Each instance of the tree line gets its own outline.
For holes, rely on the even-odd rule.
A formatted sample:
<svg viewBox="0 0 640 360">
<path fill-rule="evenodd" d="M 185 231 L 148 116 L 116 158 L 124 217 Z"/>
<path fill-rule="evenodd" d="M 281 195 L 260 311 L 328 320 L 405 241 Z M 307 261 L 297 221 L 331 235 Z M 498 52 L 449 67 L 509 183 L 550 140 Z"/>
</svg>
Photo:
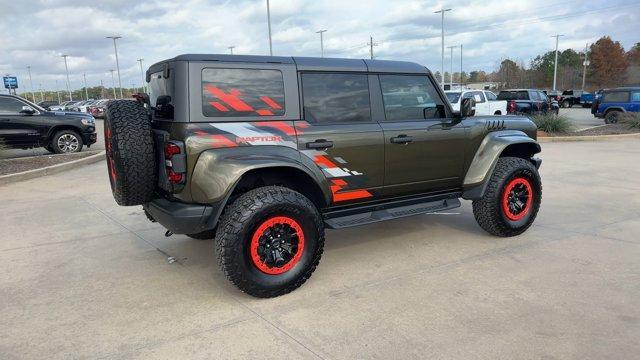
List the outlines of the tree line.
<svg viewBox="0 0 640 360">
<path fill-rule="evenodd" d="M 604 36 L 588 47 L 586 53 L 589 64 L 586 69 L 585 90 L 593 91 L 598 89 L 634 85 L 640 85 L 640 41 L 631 48 L 627 52 L 618 41 L 613 41 L 609 36 Z M 555 57 L 555 51 L 549 51 L 532 59 L 527 66 L 523 61 L 508 58 L 500 60 L 496 70 L 488 73 L 481 70 L 475 70 L 468 73 L 462 71 L 462 78 L 458 71 L 453 74 L 453 83 L 468 83 L 491 82 L 499 83 L 501 88 L 535 88 L 552 89 Z M 558 51 L 557 89 L 561 90 L 570 89 L 581 89 L 584 69 L 583 64 L 585 57 L 585 51 L 578 52 L 572 49 Z M 445 71 L 445 79 L 449 80 L 449 73 Z M 439 79 L 439 71 L 435 74 Z"/>
</svg>

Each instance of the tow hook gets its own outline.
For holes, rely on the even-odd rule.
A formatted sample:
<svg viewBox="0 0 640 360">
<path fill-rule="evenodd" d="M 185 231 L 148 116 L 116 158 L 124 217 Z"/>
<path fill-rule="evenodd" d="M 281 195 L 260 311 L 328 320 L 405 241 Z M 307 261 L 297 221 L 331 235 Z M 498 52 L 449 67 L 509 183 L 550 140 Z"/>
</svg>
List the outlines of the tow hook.
<svg viewBox="0 0 640 360">
<path fill-rule="evenodd" d="M 168 229 L 165 233 L 165 237 L 169 237 L 173 235 L 173 233 L 169 230 Z"/>
</svg>

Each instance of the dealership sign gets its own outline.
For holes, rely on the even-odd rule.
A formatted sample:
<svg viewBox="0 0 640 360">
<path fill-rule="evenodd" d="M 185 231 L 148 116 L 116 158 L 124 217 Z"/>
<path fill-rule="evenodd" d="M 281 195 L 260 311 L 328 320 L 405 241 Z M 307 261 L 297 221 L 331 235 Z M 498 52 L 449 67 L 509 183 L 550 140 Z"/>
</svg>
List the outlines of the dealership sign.
<svg viewBox="0 0 640 360">
<path fill-rule="evenodd" d="M 7 89 L 14 89 L 18 88 L 18 84 L 17 77 L 11 76 L 5 76 L 4 78 L 3 76 L 4 87 Z"/>
</svg>

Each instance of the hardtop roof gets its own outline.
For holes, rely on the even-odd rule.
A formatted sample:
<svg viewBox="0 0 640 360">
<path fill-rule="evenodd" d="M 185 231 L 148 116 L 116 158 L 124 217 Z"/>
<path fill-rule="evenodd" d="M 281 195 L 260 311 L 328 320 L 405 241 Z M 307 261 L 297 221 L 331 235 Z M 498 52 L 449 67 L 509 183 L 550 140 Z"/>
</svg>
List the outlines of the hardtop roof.
<svg viewBox="0 0 640 360">
<path fill-rule="evenodd" d="M 334 71 L 357 72 L 398 73 L 407 73 L 426 74 L 430 71 L 425 67 L 416 63 L 403 61 L 379 60 L 336 58 L 302 57 L 292 57 L 248 55 L 208 54 L 182 54 L 170 59 L 165 60 L 151 65 L 148 71 L 150 73 L 160 71 L 165 63 L 181 61 L 194 62 L 224 62 L 235 63 L 240 62 L 249 63 L 280 64 L 292 64 L 296 66 L 299 71 Z"/>
</svg>

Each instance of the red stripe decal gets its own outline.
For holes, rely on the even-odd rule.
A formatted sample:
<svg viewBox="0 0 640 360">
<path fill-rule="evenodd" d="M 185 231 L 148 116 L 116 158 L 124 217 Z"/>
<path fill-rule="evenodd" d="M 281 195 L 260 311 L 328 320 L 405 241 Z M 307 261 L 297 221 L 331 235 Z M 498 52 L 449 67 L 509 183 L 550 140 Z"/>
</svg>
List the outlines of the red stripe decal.
<svg viewBox="0 0 640 360">
<path fill-rule="evenodd" d="M 265 96 L 260 97 L 260 99 L 270 107 L 277 110 L 282 109 L 282 108 L 279 104 L 269 97 Z"/>
<path fill-rule="evenodd" d="M 218 110 L 222 112 L 228 112 L 229 110 L 229 109 L 219 102 L 212 101 L 214 102 L 209 102 L 209 104 L 216 108 Z"/>
<path fill-rule="evenodd" d="M 236 89 L 231 90 L 229 94 L 214 86 L 209 85 L 205 85 L 205 90 L 211 94 L 227 104 L 237 111 L 254 111 L 253 107 L 252 107 L 243 101 L 238 97 L 240 95 L 240 91 Z"/>
<path fill-rule="evenodd" d="M 333 201 L 336 202 L 352 200 L 371 197 L 374 196 L 366 190 L 362 189 L 351 190 L 339 192 L 342 188 L 348 184 L 342 179 L 335 179 L 331 181 L 335 184 L 330 186 L 330 188 L 332 193 Z"/>
<path fill-rule="evenodd" d="M 316 155 L 314 159 L 314 162 L 319 165 L 322 165 L 328 168 L 334 168 L 339 167 L 326 157 L 327 156 L 321 155 Z"/>
<path fill-rule="evenodd" d="M 229 139 L 223 135 L 211 135 L 210 138 L 214 141 L 216 146 L 219 147 L 234 147 L 238 146 L 235 142 Z"/>
<path fill-rule="evenodd" d="M 295 128 L 283 121 L 265 121 L 261 122 L 257 122 L 253 124 L 256 126 L 261 127 L 270 127 L 275 128 L 281 131 L 287 135 L 290 136 L 295 136 L 296 132 Z"/>
<path fill-rule="evenodd" d="M 268 116 L 275 115 L 270 110 L 266 109 L 258 109 L 260 110 L 256 110 L 256 114 L 257 113 L 262 116 Z"/>
</svg>

